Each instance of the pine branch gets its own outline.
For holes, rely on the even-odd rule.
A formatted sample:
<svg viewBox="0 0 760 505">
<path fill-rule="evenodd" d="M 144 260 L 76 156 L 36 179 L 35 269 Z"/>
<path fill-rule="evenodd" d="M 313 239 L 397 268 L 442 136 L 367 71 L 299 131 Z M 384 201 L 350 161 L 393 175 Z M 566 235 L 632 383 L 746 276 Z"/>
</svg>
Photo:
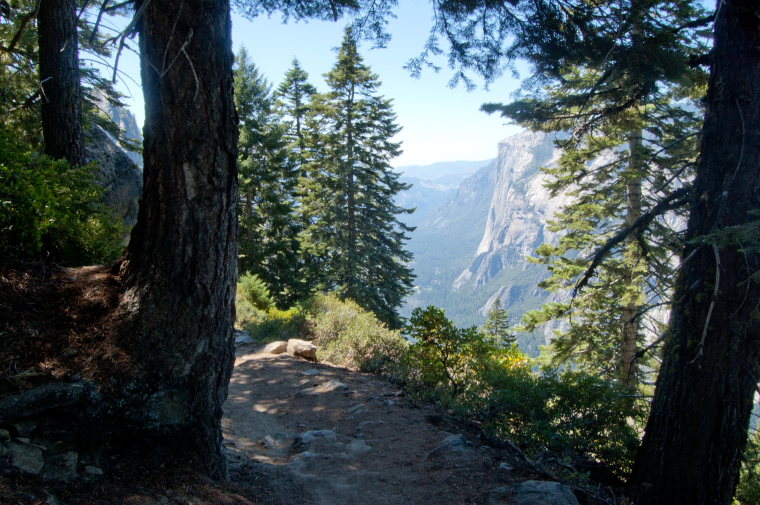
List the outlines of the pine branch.
<svg viewBox="0 0 760 505">
<path fill-rule="evenodd" d="M 595 252 L 591 263 L 573 290 L 573 297 L 575 297 L 580 290 L 587 285 L 597 268 L 615 246 L 621 243 L 632 233 L 638 230 L 644 229 L 657 217 L 668 211 L 681 207 L 690 199 L 691 195 L 692 186 L 688 185 L 678 189 L 661 201 L 650 211 L 638 218 L 633 224 L 622 230 L 614 236 L 609 239 L 600 249 Z"/>
<path fill-rule="evenodd" d="M 39 7 L 39 0 L 35 4 L 33 9 L 24 15 L 21 19 L 18 29 L 11 40 L 11 41 L 7 47 L 0 48 L 2 50 L 9 53 L 15 52 L 15 47 L 19 41 L 23 32 L 27 25 L 32 19 L 36 18 Z"/>
</svg>

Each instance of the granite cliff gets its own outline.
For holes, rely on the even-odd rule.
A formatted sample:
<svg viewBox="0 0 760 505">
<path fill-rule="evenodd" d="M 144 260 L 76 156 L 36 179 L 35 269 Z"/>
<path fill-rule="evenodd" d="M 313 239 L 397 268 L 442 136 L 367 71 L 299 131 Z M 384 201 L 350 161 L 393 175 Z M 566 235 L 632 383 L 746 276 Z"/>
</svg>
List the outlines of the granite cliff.
<svg viewBox="0 0 760 505">
<path fill-rule="evenodd" d="M 440 305 L 458 325 L 482 324 L 489 309 L 497 297 L 509 311 L 513 321 L 517 321 L 525 311 L 537 308 L 550 299 L 549 293 L 536 286 L 547 275 L 543 266 L 529 262 L 527 258 L 542 242 L 554 240 L 556 235 L 546 229 L 546 221 L 567 201 L 564 197 L 551 198 L 544 185 L 546 177 L 539 168 L 558 162 L 559 151 L 554 147 L 554 135 L 538 132 L 523 132 L 498 143 L 498 157 L 462 182 L 455 192 L 451 191 L 441 206 L 414 217 L 416 227 L 408 246 L 415 256 L 413 267 L 418 277 L 415 291 L 407 300 L 405 311 L 407 316 L 415 306 Z M 550 327 L 543 333 L 523 336 L 521 343 L 527 351 L 535 353 L 552 336 Z"/>
</svg>

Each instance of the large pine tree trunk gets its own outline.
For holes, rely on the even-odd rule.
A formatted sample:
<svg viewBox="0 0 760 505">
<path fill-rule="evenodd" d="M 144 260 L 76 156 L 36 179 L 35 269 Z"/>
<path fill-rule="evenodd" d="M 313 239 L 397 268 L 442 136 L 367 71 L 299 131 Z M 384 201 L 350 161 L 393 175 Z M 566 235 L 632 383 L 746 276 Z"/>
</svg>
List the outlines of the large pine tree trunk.
<svg viewBox="0 0 760 505">
<path fill-rule="evenodd" d="M 128 394 L 134 405 L 129 414 L 138 427 L 160 434 L 163 441 L 190 455 L 201 470 L 214 477 L 224 476 L 225 465 L 221 447 L 220 421 L 232 365 L 233 351 L 232 337 L 236 272 L 236 163 L 237 121 L 233 98 L 231 31 L 229 0 L 144 0 L 146 7 L 139 24 L 143 87 L 146 109 L 144 129 L 144 197 L 122 269 L 126 288 L 123 304 L 127 320 L 122 335 L 139 368 L 136 388 Z"/>
<path fill-rule="evenodd" d="M 72 0 L 42 0 L 39 5 L 38 19 L 39 69 L 42 94 L 41 107 L 42 125 L 46 154 L 56 159 L 65 159 L 73 165 L 81 165 L 85 163 L 84 137 L 82 121 L 82 100 L 78 59 L 78 42 L 76 22 L 76 2 Z"/>
<path fill-rule="evenodd" d="M 756 238 L 735 234 L 741 227 L 758 219 L 753 212 L 760 210 L 760 26 L 757 0 L 722 0 L 718 2 L 713 63 L 707 100 L 707 111 L 696 180 L 696 199 L 688 224 L 689 242 L 677 284 L 668 337 L 651 412 L 642 447 L 637 459 L 632 480 L 650 493 L 641 502 L 650 505 L 729 505 L 734 492 L 752 406 L 753 395 L 760 376 L 760 320 L 758 316 L 759 284 L 750 277 L 760 271 L 760 256 Z"/>
</svg>

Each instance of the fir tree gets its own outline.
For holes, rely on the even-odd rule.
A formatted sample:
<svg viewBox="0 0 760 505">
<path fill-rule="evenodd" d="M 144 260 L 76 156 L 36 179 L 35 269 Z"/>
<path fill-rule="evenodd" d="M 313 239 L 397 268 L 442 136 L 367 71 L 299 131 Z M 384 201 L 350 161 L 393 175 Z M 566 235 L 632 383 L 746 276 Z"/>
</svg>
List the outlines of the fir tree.
<svg viewBox="0 0 760 505">
<path fill-rule="evenodd" d="M 494 342 L 507 347 L 516 343 L 516 336 L 511 329 L 507 310 L 501 307 L 501 302 L 498 297 L 493 303 L 488 313 L 486 322 L 483 327 L 483 332 Z"/>
<path fill-rule="evenodd" d="M 412 230 L 398 220 L 397 215 L 412 212 L 394 205 L 394 197 L 398 192 L 408 188 L 391 169 L 390 160 L 401 153 L 400 145 L 390 139 L 400 130 L 390 101 L 377 94 L 379 80 L 362 61 L 353 35 L 349 28 L 346 32 L 335 66 L 326 76 L 330 92 L 314 97 L 312 113 L 308 120 L 309 176 L 304 188 L 302 210 L 305 220 L 309 223 L 302 236 L 302 243 L 310 270 L 307 275 L 314 287 L 321 290 L 336 290 L 341 297 L 353 299 L 361 306 L 376 313 L 380 319 L 394 326 L 400 325 L 401 321 L 396 311 L 412 284 L 413 274 L 407 265 L 412 255 L 404 249 L 405 233 Z"/>
<path fill-rule="evenodd" d="M 302 69 L 298 60 L 294 58 L 291 67 L 286 74 L 283 81 L 278 87 L 275 93 L 275 101 L 276 109 L 281 118 L 289 123 L 285 136 L 288 142 L 291 157 L 297 165 L 300 171 L 305 161 L 304 148 L 304 133 L 305 121 L 311 107 L 311 98 L 317 91 L 315 87 L 308 82 L 308 73 Z"/>
<path fill-rule="evenodd" d="M 662 214 L 616 244 L 595 267 L 593 277 L 583 277 L 595 260 L 593 252 L 602 249 L 606 242 L 658 208 L 674 206 L 691 176 L 697 152 L 696 137 L 700 123 L 698 100 L 704 90 L 705 74 L 678 61 L 665 75 L 652 74 L 651 57 L 673 57 L 660 52 L 664 25 L 691 21 L 698 11 L 687 8 L 645 16 L 645 5 L 624 11 L 629 37 L 615 45 L 611 38 L 618 33 L 605 34 L 602 22 L 591 15 L 610 14 L 603 9 L 588 14 L 587 28 L 596 30 L 599 44 L 610 44 L 610 49 L 593 57 L 590 53 L 575 61 L 572 54 L 562 63 L 548 62 L 548 85 L 506 106 L 486 105 L 486 110 L 496 110 L 534 129 L 570 132 L 557 144 L 564 150 L 558 166 L 544 170 L 550 177 L 548 186 L 554 196 L 563 191 L 573 200 L 548 224 L 551 231 L 564 233 L 557 244 L 543 244 L 537 251 L 538 261 L 547 265 L 552 276 L 540 285 L 552 291 L 576 287 L 572 302 L 551 304 L 525 318 L 529 328 L 552 319 L 564 318 L 568 324 L 551 343 L 555 361 L 571 360 L 635 388 L 640 377 L 645 326 L 657 334 L 666 321 L 650 310 L 668 303 L 671 298 L 676 256 L 682 245 L 673 223 L 679 223 L 676 213 Z M 684 52 L 699 50 L 700 39 L 698 30 L 686 30 L 669 40 Z M 610 6 L 619 16 L 624 12 Z"/>
<path fill-rule="evenodd" d="M 237 57 L 234 72 L 235 97 L 240 123 L 238 163 L 239 193 L 239 234 L 238 238 L 239 260 L 239 270 L 257 275 L 268 287 L 278 306 L 286 307 L 304 294 L 300 281 L 300 269 L 298 255 L 298 221 L 295 215 L 295 194 L 298 172 L 288 155 L 286 135 L 287 127 L 274 112 L 274 101 L 271 91 L 271 87 L 249 59 L 247 52 L 243 47 Z"/>
</svg>

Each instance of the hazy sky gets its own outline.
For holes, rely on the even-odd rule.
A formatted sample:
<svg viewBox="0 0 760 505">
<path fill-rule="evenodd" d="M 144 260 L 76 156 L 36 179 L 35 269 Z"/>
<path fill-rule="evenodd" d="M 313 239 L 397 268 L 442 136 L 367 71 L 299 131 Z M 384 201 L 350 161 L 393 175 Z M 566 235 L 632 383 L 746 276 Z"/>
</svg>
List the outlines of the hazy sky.
<svg viewBox="0 0 760 505">
<path fill-rule="evenodd" d="M 426 70 L 420 79 L 413 79 L 403 67 L 406 62 L 420 52 L 427 37 L 431 14 L 427 2 L 406 0 L 400 7 L 397 19 L 391 21 L 390 31 L 393 37 L 385 49 L 372 49 L 369 42 L 362 43 L 360 50 L 366 62 L 382 81 L 381 94 L 393 100 L 399 123 L 403 128 L 397 139 L 403 142 L 404 153 L 393 162 L 394 166 L 461 160 L 480 160 L 496 157 L 496 142 L 520 130 L 515 125 L 506 125 L 503 119 L 478 111 L 483 102 L 505 102 L 518 83 L 510 77 L 505 77 L 492 84 L 489 90 L 479 89 L 469 93 L 462 86 L 452 89 L 447 85 L 452 73 L 445 67 L 437 75 L 433 70 Z M 276 87 L 296 56 L 309 75 L 311 82 L 321 90 L 325 90 L 323 75 L 333 66 L 336 56 L 335 48 L 340 45 L 345 23 L 312 22 L 283 24 L 277 14 L 270 19 L 263 15 L 252 22 L 234 13 L 233 18 L 233 48 L 236 52 L 244 45 L 262 74 Z M 132 93 L 131 106 L 141 125 L 144 116 L 142 99 L 135 82 L 125 81 Z M 138 76 L 136 57 L 125 57 L 120 67 L 129 75 Z M 446 67 L 444 58 L 438 64 Z"/>
</svg>

